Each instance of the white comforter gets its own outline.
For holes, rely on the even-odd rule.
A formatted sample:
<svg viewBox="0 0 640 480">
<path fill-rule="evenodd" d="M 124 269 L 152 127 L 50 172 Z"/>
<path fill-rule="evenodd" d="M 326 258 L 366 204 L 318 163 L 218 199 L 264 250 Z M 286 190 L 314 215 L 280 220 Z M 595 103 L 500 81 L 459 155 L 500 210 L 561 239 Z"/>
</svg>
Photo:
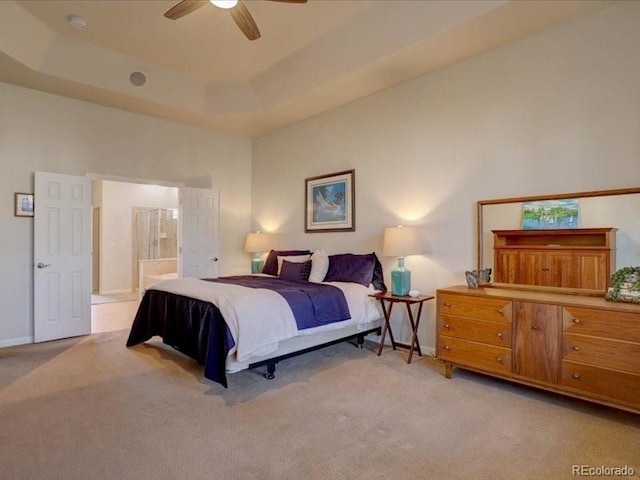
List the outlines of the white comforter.
<svg viewBox="0 0 640 480">
<path fill-rule="evenodd" d="M 288 338 L 343 327 L 348 323 L 362 325 L 382 317 L 377 301 L 367 295 L 374 292 L 372 287 L 368 288 L 358 284 L 342 282 L 328 282 L 327 284 L 340 288 L 344 293 L 352 319 L 322 326 L 298 331 L 294 316 L 286 300 L 279 294 L 271 290 L 251 288 L 223 283 L 215 283 L 193 278 L 182 278 L 162 281 L 154 284 L 152 288 L 209 302 L 218 307 L 230 330 L 235 342 L 235 346 L 230 353 L 235 355 L 238 362 L 248 361 L 250 357 L 265 355 L 277 350 L 279 342 Z"/>
</svg>

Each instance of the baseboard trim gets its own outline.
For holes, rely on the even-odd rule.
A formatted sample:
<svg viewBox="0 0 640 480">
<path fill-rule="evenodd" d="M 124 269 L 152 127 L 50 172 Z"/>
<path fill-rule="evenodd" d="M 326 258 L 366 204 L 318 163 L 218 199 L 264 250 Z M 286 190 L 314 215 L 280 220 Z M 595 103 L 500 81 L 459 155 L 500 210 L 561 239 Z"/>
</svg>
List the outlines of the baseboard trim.
<svg viewBox="0 0 640 480">
<path fill-rule="evenodd" d="M 23 338 L 19 338 L 4 340 L 0 340 L 0 348 L 2 348 L 20 345 L 29 344 L 33 343 L 34 341 L 33 337 L 21 337 Z"/>
<path fill-rule="evenodd" d="M 116 289 L 118 290 L 99 291 L 101 292 L 97 293 L 99 295 L 107 295 L 124 294 L 133 293 L 133 289 Z"/>
</svg>

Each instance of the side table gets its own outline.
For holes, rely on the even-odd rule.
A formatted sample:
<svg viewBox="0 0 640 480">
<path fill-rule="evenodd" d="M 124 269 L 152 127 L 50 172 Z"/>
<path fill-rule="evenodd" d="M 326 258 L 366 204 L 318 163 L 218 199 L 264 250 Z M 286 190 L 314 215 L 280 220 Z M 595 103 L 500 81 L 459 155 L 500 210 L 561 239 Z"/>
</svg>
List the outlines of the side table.
<svg viewBox="0 0 640 480">
<path fill-rule="evenodd" d="M 409 349 L 409 354 L 407 364 L 411 363 L 414 350 L 417 350 L 418 355 L 422 356 L 422 354 L 418 338 L 418 329 L 424 302 L 435 298 L 434 296 L 420 295 L 417 297 L 392 295 L 390 292 L 370 294 L 369 296 L 379 300 L 383 310 L 385 321 L 377 355 L 381 355 L 387 331 L 388 331 L 394 351 L 399 347 Z M 390 324 L 391 313 L 394 304 L 398 303 L 405 304 L 407 309 L 408 315 L 412 330 L 412 340 L 410 345 L 402 343 L 396 342 L 393 335 Z M 415 319 L 411 306 L 418 303 L 418 310 Z"/>
</svg>

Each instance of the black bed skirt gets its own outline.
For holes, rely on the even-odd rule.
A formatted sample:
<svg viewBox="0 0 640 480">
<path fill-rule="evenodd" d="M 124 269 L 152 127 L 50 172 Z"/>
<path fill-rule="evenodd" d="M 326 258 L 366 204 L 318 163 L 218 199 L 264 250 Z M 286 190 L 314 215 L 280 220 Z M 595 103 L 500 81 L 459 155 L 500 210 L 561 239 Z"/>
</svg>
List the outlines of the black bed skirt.
<svg viewBox="0 0 640 480">
<path fill-rule="evenodd" d="M 196 360 L 199 364 L 204 365 L 204 377 L 227 387 L 225 364 L 228 353 L 234 344 L 231 334 L 218 308 L 213 304 L 188 297 L 152 289 L 146 291 L 136 314 L 126 345 L 130 347 L 148 340 L 155 336 L 160 336 L 166 344 Z"/>
</svg>

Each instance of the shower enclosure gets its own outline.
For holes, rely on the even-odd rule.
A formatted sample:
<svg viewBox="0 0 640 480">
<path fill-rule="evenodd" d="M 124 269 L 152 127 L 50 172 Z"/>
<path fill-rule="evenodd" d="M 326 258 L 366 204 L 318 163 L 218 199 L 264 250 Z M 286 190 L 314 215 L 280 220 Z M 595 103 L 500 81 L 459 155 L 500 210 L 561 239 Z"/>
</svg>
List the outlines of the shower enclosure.
<svg viewBox="0 0 640 480">
<path fill-rule="evenodd" d="M 178 229 L 178 209 L 173 209 L 146 207 L 132 207 L 132 214 L 132 279 L 134 291 L 139 287 L 139 260 L 177 259 Z"/>
</svg>

